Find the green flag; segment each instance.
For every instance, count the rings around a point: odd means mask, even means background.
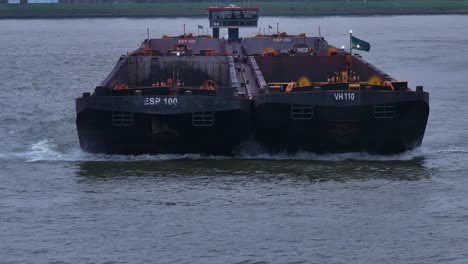
[[[351,36],[351,41],[353,50],[354,49],[361,50],[369,52],[371,47],[369,43],[360,39],[357,38],[353,36]]]

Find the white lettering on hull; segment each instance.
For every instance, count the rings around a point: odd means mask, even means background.
[[[178,104],[178,98],[168,98],[150,97],[146,97],[144,100],[144,105],[147,106],[155,106],[159,105],[168,106],[173,106]]]
[[[355,94],[353,93],[335,93],[334,96],[335,100],[338,101],[354,101],[355,99]]]

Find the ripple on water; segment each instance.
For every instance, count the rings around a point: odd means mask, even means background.
[[[465,75],[468,58],[468,16],[378,16],[368,17],[261,18],[260,25],[280,23],[282,30],[293,33],[305,32],[309,36],[317,35],[316,25],[321,25],[322,34],[332,44],[339,45],[350,42],[348,32],[351,26],[357,35],[371,43],[373,51],[361,55],[393,77],[409,81],[412,87],[420,84],[431,93],[431,112],[422,148],[396,155],[385,156],[356,153],[318,155],[313,153],[267,154],[259,147],[243,146],[234,157],[206,156],[196,154],[123,156],[86,153],[80,150],[76,133],[74,99],[85,91],[91,91],[111,70],[120,55],[138,46],[145,37],[148,26],[154,37],[180,31],[187,18],[153,19],[73,19],[51,20],[0,20],[0,48],[3,62],[0,72],[0,217],[2,241],[9,241],[0,251],[1,261],[8,263],[210,263],[432,263],[464,263],[468,258],[467,220],[468,164],[468,119],[463,116],[468,110]],[[203,25],[207,19],[191,18],[187,28]],[[251,28],[240,33],[254,36],[259,29]]]

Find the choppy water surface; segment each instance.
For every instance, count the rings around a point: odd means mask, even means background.
[[[183,24],[187,23],[188,30],[197,31],[196,25],[207,25],[206,19],[116,19],[0,20],[0,135],[0,263],[468,263],[468,121],[467,116],[468,16],[390,16],[376,17],[262,18],[260,32],[279,21],[281,31],[316,35],[320,25],[322,34],[331,43],[339,46],[348,44],[347,31],[352,28],[355,35],[370,42],[373,50],[363,57],[398,79],[409,80],[411,86],[422,85],[431,93],[431,112],[423,147],[397,156],[376,156],[360,153],[329,155],[298,153],[294,155],[269,155],[246,148],[235,157],[203,157],[198,155],[118,156],[88,154],[80,151],[74,124],[74,98],[98,84],[112,68],[119,55],[137,47],[149,28],[152,36],[181,33]],[[254,34],[259,30],[253,29],[243,33]]]

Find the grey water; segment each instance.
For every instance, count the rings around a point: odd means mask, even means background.
[[[125,156],[88,154],[80,150],[74,123],[74,98],[86,91],[91,91],[110,71],[120,55],[138,47],[149,29],[151,37],[181,34],[185,23],[188,31],[198,33],[198,24],[207,28],[207,20],[201,18],[123,19],[0,20],[0,263],[468,263],[468,26],[468,15],[427,16],[316,17],[308,18],[267,17],[260,19],[260,28],[241,31],[244,36],[275,29],[277,21],[281,31],[318,36],[318,31],[332,44],[349,46],[348,31],[352,29],[354,35],[371,43],[371,53],[361,53],[364,58],[397,79],[409,81],[411,86],[422,85],[430,94],[431,111],[423,145],[416,150],[393,156],[378,156],[361,153],[322,155],[307,153],[273,155],[241,148],[235,157],[188,155]]]

